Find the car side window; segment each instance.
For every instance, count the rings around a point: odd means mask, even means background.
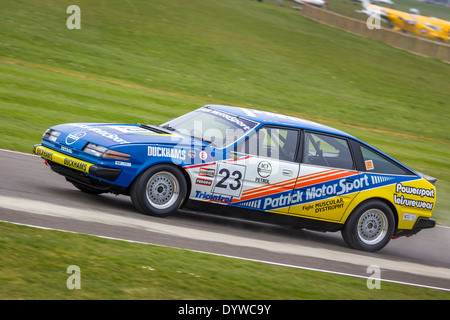
[[[354,168],[353,161],[348,142],[346,139],[315,133],[306,132],[305,137],[305,142],[302,162],[306,164],[310,164],[351,170]]]
[[[242,153],[286,161],[294,161],[296,156],[297,144],[299,137],[299,132],[295,130],[278,128],[262,127],[256,132],[238,146],[237,146],[236,151]]]
[[[363,146],[360,147],[363,158],[366,171],[369,172],[379,173],[394,174],[406,175],[411,174],[395,163],[383,157],[377,153]]]

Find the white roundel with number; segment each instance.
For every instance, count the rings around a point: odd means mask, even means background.
[[[232,196],[236,198],[240,197],[242,190],[244,178],[245,176],[246,166],[242,165],[233,164],[227,163],[219,163],[216,170],[216,174],[212,191],[215,194],[219,194],[223,195]]]

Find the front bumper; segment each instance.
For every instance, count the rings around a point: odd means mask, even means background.
[[[33,148],[33,152],[38,155],[45,159],[62,166],[84,173],[89,174],[98,178],[110,181],[115,181],[118,177],[122,171],[121,169],[104,167],[85,161],[69,156],[63,154],[52,149],[45,147],[41,145],[35,145]]]

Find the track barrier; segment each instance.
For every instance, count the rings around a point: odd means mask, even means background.
[[[302,10],[303,16],[316,22],[343,30],[347,32],[375,40],[396,48],[407,51],[414,54],[426,57],[437,59],[450,64],[450,45],[448,44],[422,38],[413,35],[407,34],[382,27],[378,29],[369,29],[365,21],[348,17],[320,8],[309,5],[304,5]]]

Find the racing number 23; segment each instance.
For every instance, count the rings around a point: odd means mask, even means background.
[[[243,180],[245,175],[245,171],[246,167],[241,165],[231,164],[226,163],[222,163],[218,165],[217,174],[215,178],[215,184],[213,189],[213,193],[222,194],[231,196],[236,197],[240,197],[241,192],[243,184]]]

